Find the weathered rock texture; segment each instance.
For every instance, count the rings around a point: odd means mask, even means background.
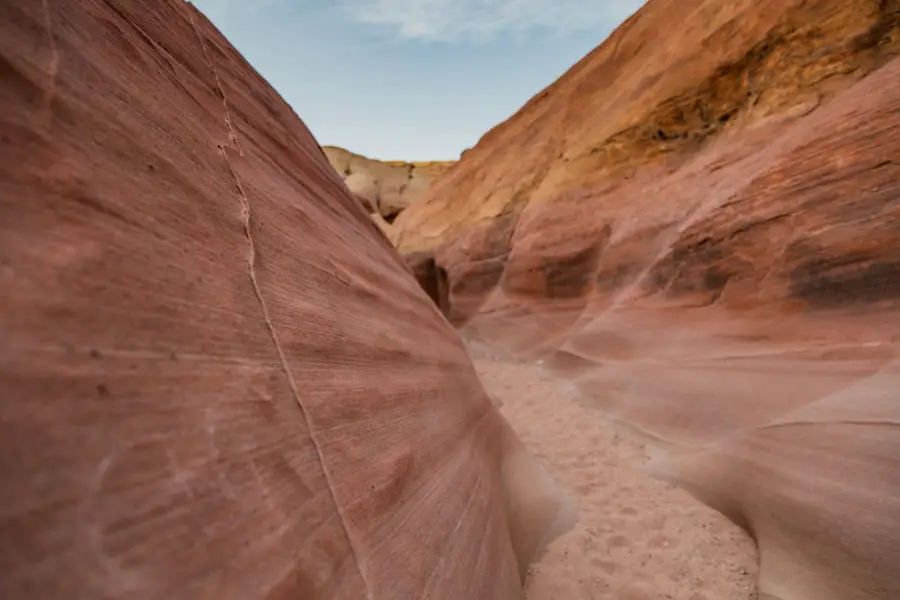
[[[424,194],[436,178],[453,165],[454,161],[408,162],[396,161],[380,161],[368,158],[337,147],[324,146],[324,152],[351,192],[363,205],[369,213],[380,215],[385,222],[392,223],[400,213]]]
[[[807,113],[897,54],[900,43],[897,33],[898,0],[740,0],[724,3],[714,0],[652,0],[602,44],[557,81],[529,101],[515,116],[491,130],[461,159],[459,166],[429,189],[418,207],[400,218],[395,236],[403,250],[423,250],[455,238],[460,232],[505,213],[520,211],[526,204],[550,200],[567,191],[601,187],[630,176],[636,168],[656,159],[677,158],[722,134],[762,122],[773,117]]]
[[[482,389],[458,337],[414,280],[407,266],[352,198],[304,125],[201,14],[181,0],[0,2],[0,490],[0,597],[19,600],[59,598],[280,599],[522,598],[521,577],[528,562],[573,515],[565,496],[525,452]]]
[[[493,129],[395,223],[392,236],[403,252],[430,251],[449,277],[449,318],[465,332],[545,361],[609,416],[648,435],[657,451],[656,469],[747,527],[761,547],[761,593],[782,600],[884,600],[900,597],[897,551],[900,546],[900,135],[900,3],[894,0],[651,1],[603,44],[506,122]]]

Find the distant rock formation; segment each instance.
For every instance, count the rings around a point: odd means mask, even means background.
[[[324,152],[351,192],[370,214],[380,214],[381,220],[376,222],[391,224],[399,214],[424,194],[436,178],[453,165],[455,161],[410,162],[394,161],[379,161],[356,154],[342,148],[331,146],[324,146]]]

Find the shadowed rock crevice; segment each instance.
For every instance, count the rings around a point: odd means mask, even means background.
[[[595,277],[596,289],[600,292],[608,294],[625,288],[635,283],[651,264],[654,251],[658,252],[665,240],[675,229],[675,223],[666,223],[641,228],[610,244],[604,252]]]
[[[405,255],[406,260],[418,282],[436,305],[445,316],[449,316],[450,312],[449,284],[446,271],[436,263],[433,253],[427,252],[419,252]]]
[[[501,285],[505,292],[512,295],[534,296],[552,299],[578,298],[586,295],[593,285],[603,249],[607,246],[612,232],[611,225],[605,224],[593,235],[589,234],[561,240],[553,246],[544,247],[508,263]]]
[[[838,257],[815,259],[805,258],[805,261],[790,272],[792,296],[817,309],[839,308],[856,305],[874,304],[883,302],[900,303],[900,252],[895,252],[896,256],[886,259],[868,254],[849,255]],[[817,256],[805,253],[804,257]]]
[[[508,214],[488,223],[483,227],[472,230],[452,243],[435,250],[436,263],[445,271],[447,277],[451,310],[448,318],[455,325],[462,325],[476,312],[503,277],[519,217],[519,214]]]

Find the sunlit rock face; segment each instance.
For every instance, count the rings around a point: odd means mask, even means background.
[[[748,529],[761,547],[760,592],[781,600],[870,600],[900,597],[900,572],[896,567],[900,536],[900,136],[900,5],[887,1],[651,1],[605,42],[508,120],[494,128],[394,224],[391,237],[403,252],[430,252],[447,275],[449,318],[464,334],[537,359],[573,384],[598,414],[645,434],[654,449],[653,471],[685,487]]]
[[[418,284],[407,264],[348,191],[303,123],[202,15],[182,0],[114,2],[52,1],[0,3],[0,390],[0,597],[21,600],[120,598],[220,599],[522,599],[522,578],[529,562],[575,517],[572,503],[526,452],[483,390],[458,336]]]
[[[326,146],[322,148],[329,160],[351,192],[366,209],[370,213],[380,216],[382,220],[390,224],[398,217],[400,213],[421,197],[438,177],[453,165],[454,161],[409,162],[399,161],[381,161],[365,157],[335,146]]]

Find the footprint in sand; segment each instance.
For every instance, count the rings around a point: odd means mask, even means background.
[[[597,557],[591,558],[591,564],[594,569],[601,571],[609,575],[613,575],[616,570],[616,566],[614,562],[606,560]]]
[[[712,535],[713,537],[717,537],[726,536],[729,532],[729,527],[727,523],[717,521],[709,522],[708,530]]]
[[[655,515],[647,518],[642,521],[643,526],[652,531],[660,531],[664,530],[667,524],[668,520],[666,515]]]
[[[603,485],[593,482],[588,482],[586,483],[577,485],[573,489],[574,492],[579,495],[585,497],[591,495],[593,491],[602,486]]]
[[[589,442],[592,448],[596,448],[600,449],[605,448],[609,446],[609,441],[607,437],[600,435],[594,435],[589,438]]]

